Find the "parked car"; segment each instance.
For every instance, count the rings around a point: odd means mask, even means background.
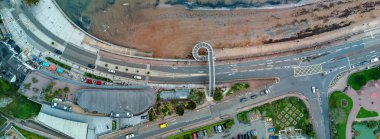
[[[99,80],[97,80],[96,83],[96,85],[102,85],[102,82]]]
[[[129,139],[134,137],[134,134],[133,133],[131,134],[126,135],[126,139]]]
[[[95,68],[95,66],[91,64],[88,64],[87,67],[93,69]]]
[[[158,126],[161,128],[165,128],[169,125],[166,123],[162,123]]]
[[[61,53],[63,52],[59,50],[55,50],[55,53],[59,55],[63,54]]]
[[[88,84],[92,84],[94,82],[90,79],[87,79],[86,82]]]
[[[253,95],[252,94],[251,99],[253,99],[257,98],[257,95]]]
[[[132,78],[139,80],[143,79],[142,78],[141,76],[136,75]]]
[[[109,69],[108,68],[108,72],[111,73],[115,73],[115,70]]]
[[[316,93],[316,87],[314,86],[311,87],[312,93]]]
[[[241,97],[240,102],[246,102],[247,100],[247,98],[242,98]]]

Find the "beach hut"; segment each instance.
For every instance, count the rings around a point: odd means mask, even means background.
[[[56,71],[57,68],[53,65],[50,65],[49,69],[50,67],[50,70],[55,71]]]
[[[59,68],[58,67],[56,71],[59,73],[63,73],[63,69]]]
[[[50,65],[50,64],[46,62],[42,62],[42,66],[47,67],[51,66]]]

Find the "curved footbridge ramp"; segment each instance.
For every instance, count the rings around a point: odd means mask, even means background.
[[[86,111],[89,112],[96,113],[109,114],[113,117],[130,117],[133,115],[139,115],[145,112],[152,106],[153,106],[156,100],[156,95],[153,89],[146,87],[148,88],[142,88],[120,89],[115,89],[111,90],[107,89],[83,89],[78,91],[76,95],[76,100],[78,105]]]
[[[198,61],[208,61],[209,69],[209,92],[209,96],[212,96],[215,89],[215,63],[214,65],[215,59],[214,52],[212,47],[211,44],[205,42],[201,42],[197,44],[196,44],[192,51],[192,54],[195,60],[196,59]],[[203,55],[199,55],[199,50],[202,49],[202,48],[207,50],[207,56]]]

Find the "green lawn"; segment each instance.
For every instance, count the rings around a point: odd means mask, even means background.
[[[7,119],[1,116],[0,117],[0,126],[2,126],[7,120]]]
[[[18,96],[18,97],[5,107],[4,108],[0,108],[0,111],[8,115],[12,116],[16,118],[23,119],[28,119],[34,116],[38,115],[39,112],[41,108],[41,105],[32,101],[28,100],[25,96]]]
[[[331,94],[329,98],[329,107],[330,117],[334,122],[335,123],[331,123],[332,130],[338,132],[335,134],[333,134],[333,136],[337,136],[340,139],[345,139],[345,135],[346,127],[348,116],[353,106],[353,102],[351,98],[345,94],[339,91],[336,91]],[[342,103],[344,100],[346,103],[346,105],[344,107]]]
[[[1,112],[7,115],[12,116],[16,118],[23,119],[28,119],[32,117],[37,115],[40,111],[41,105],[32,101],[28,100],[25,96],[23,96],[17,92],[17,87],[9,84],[9,83],[4,80],[0,79],[0,97],[7,97],[12,99],[13,101],[5,107],[1,108],[0,109]]]
[[[358,118],[362,118],[377,117],[378,115],[378,113],[374,111],[371,111],[364,109],[362,106],[359,111],[357,116],[355,117]]]
[[[230,129],[232,126],[233,125],[235,124],[233,119],[229,119],[227,120],[220,122],[219,122],[205,126],[198,128],[194,129],[184,132],[181,133],[167,138],[168,139],[183,139],[192,138],[192,133],[195,132],[205,130],[207,130],[207,135],[213,134],[209,132],[214,132],[213,130],[213,126],[224,124],[224,127],[225,125],[226,129]]]
[[[351,75],[348,79],[348,83],[352,88],[356,90],[360,90],[362,86],[364,86],[368,81],[372,80],[376,80],[380,79],[380,68],[378,67],[358,72]]]
[[[22,129],[16,126],[13,126],[27,139],[48,139],[44,137],[28,131]]]
[[[308,111],[305,104],[304,105],[303,101],[297,98],[293,97],[289,97],[289,98],[282,99],[253,108],[250,110],[241,112],[237,114],[237,118],[240,122],[245,123],[249,123],[249,119],[248,116],[251,112],[255,111],[259,111],[263,116],[265,113],[265,117],[269,117],[273,119],[273,124],[277,131],[285,128],[286,127],[294,126],[294,127],[302,129],[304,133],[305,133],[311,136],[315,136],[315,132],[313,130],[312,125],[308,118]],[[285,125],[288,121],[289,125]]]

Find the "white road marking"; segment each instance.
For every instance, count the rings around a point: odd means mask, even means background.
[[[265,70],[263,69],[256,69],[259,71]]]
[[[272,62],[268,62],[267,65],[272,64],[274,63]]]
[[[280,60],[278,61],[274,62],[276,63],[279,63],[283,61]]]
[[[261,66],[265,64],[263,63],[262,63],[258,65],[260,65]]]
[[[256,71],[254,69],[248,71],[251,71],[249,72]]]

